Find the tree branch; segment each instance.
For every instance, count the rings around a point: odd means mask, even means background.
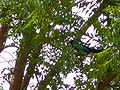
[[[8,33],[8,29],[7,25],[3,25],[5,26],[1,26],[0,29],[0,53],[3,51],[5,42],[6,42],[7,36],[6,34]]]
[[[81,29],[77,32],[77,36],[73,39],[79,39],[77,40],[81,39],[82,35],[86,35],[85,34],[87,30],[92,24],[96,22],[96,21],[100,15],[102,10],[104,7],[104,1],[106,0],[104,0],[96,10],[92,16],[83,24],[82,28],[79,28]]]
[[[24,90],[26,90],[29,84],[30,80],[34,73],[34,71],[36,64],[31,62],[31,60],[27,69],[27,71],[25,75],[24,80],[22,82],[22,90],[26,89]]]
[[[35,70],[34,70],[37,63],[38,62],[32,60],[35,60],[39,57],[40,53],[40,50],[38,49],[42,48],[42,45],[40,45],[40,47],[39,45],[36,53],[33,54],[35,55],[32,55],[32,59],[31,61],[30,59],[29,66],[27,68],[27,72],[26,73],[23,81],[22,82],[22,89],[27,89],[27,87],[29,84],[30,80],[33,75]]]
[[[117,78],[117,76],[120,72],[113,74],[107,77],[104,81],[99,83],[97,90],[104,90],[105,87],[109,86],[109,84],[116,76]]]
[[[30,43],[26,41],[23,45],[22,43],[21,46],[19,53],[18,58],[15,65],[14,75],[13,80],[11,83],[10,88],[9,90],[21,90],[21,87],[24,73],[26,64],[27,62],[28,55],[30,52],[30,46],[31,44]],[[28,39],[27,37],[26,39]]]

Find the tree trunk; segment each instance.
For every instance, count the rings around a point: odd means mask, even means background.
[[[7,37],[8,27],[4,25],[5,26],[1,26],[0,29],[0,53],[3,51],[6,40]]]

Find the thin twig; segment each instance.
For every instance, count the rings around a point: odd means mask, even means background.
[[[8,45],[3,48],[5,49],[6,48],[13,47],[20,48],[18,46],[12,45]]]

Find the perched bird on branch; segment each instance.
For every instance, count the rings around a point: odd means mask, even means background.
[[[74,49],[79,52],[81,50],[87,53],[87,54],[94,53],[98,53],[102,51],[104,50],[102,49],[98,50],[96,49],[90,48],[84,45],[81,45],[83,44],[79,42],[74,40],[71,40],[70,42]]]

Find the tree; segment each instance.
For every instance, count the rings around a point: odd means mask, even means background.
[[[0,7],[0,21],[1,25],[0,32],[0,53],[6,48],[14,47],[18,48],[17,52],[17,58],[15,61],[15,68],[9,69],[9,73],[6,75],[10,77],[8,81],[10,85],[10,90],[25,90],[29,87],[40,90],[41,89],[45,89],[50,88],[54,90],[61,89],[65,89],[76,88],[82,90],[86,89],[87,90],[91,89],[96,90],[110,89],[112,88],[119,89],[120,85],[119,68],[120,68],[119,53],[119,44],[120,46],[119,37],[119,31],[120,33],[119,26],[119,14],[120,16],[119,8],[120,10],[119,4],[119,0],[100,0],[88,2],[84,0],[16,0],[18,1],[12,0],[1,0]],[[92,39],[95,43],[96,41],[95,47],[90,47],[96,49],[100,48],[105,49],[99,53],[94,54],[87,54],[83,51],[76,52],[72,47],[69,42],[72,39],[79,41],[85,39],[82,37],[86,35],[90,39],[83,43],[88,48]],[[72,87],[64,83],[63,80],[70,72],[76,73],[75,82],[75,87]],[[73,9],[75,7],[82,10],[81,13],[84,12],[90,17],[86,20],[81,16],[77,15]],[[14,42],[9,45],[5,45],[6,39],[11,38]],[[96,34],[91,34],[87,31],[92,25]],[[30,80],[36,79],[37,84],[30,85]],[[82,77],[86,76],[86,80]]]

